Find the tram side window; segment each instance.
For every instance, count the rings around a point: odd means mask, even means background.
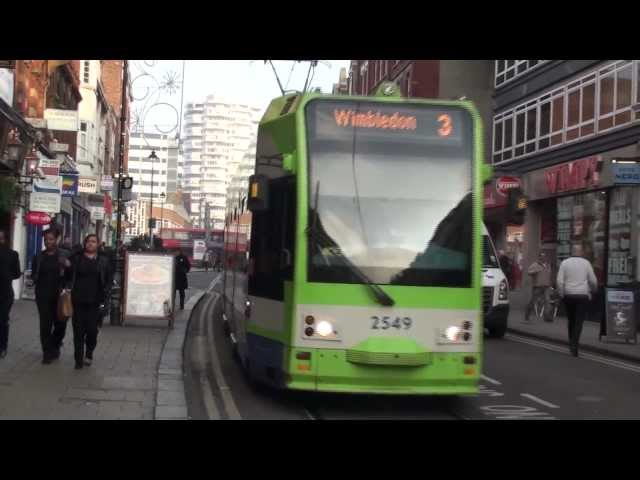
[[[253,273],[249,278],[249,294],[281,301],[284,301],[284,281],[293,279],[294,240],[295,236],[295,183],[293,179],[288,177],[275,180],[270,183],[269,211],[263,212],[255,212],[252,217],[252,230],[251,257],[254,265]]]

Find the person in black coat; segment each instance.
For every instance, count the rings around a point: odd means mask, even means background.
[[[175,266],[174,289],[180,293],[180,309],[184,311],[185,291],[188,287],[187,273],[190,271],[191,265],[187,257],[182,250],[175,258]],[[174,293],[174,300],[175,298],[175,291]]]
[[[40,323],[40,338],[43,355],[42,364],[49,364],[60,357],[60,351],[66,331],[67,324],[66,319],[61,321],[57,317],[58,303],[61,291],[64,287],[64,276],[66,261],[69,253],[58,249],[59,231],[56,227],[52,227],[43,233],[44,238],[45,250],[39,253],[33,258],[31,278],[35,285],[35,294]]]
[[[18,253],[8,247],[6,232],[0,230],[0,358],[4,358],[7,353],[9,333],[9,314],[15,298],[12,283],[13,280],[18,279],[21,275]]]
[[[66,288],[71,292],[73,307],[73,316],[72,320],[74,336],[74,346],[75,368],[82,369],[84,365],[91,366],[93,358],[93,353],[97,345],[98,327],[100,316],[103,315],[112,284],[111,269],[107,257],[98,255],[98,238],[94,233],[85,237],[83,253],[75,254],[67,261],[67,271],[65,276]]]

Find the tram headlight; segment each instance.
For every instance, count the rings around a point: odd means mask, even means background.
[[[499,300],[503,301],[508,299],[508,286],[507,282],[504,278],[500,283],[499,288]]]
[[[450,326],[446,328],[445,333],[446,338],[450,341],[456,341],[461,330],[458,326]]]
[[[334,331],[333,326],[329,321],[323,320],[317,323],[316,330],[318,334],[319,335],[323,337],[327,337],[333,334]]]

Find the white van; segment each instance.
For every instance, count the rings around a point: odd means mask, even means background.
[[[506,332],[507,328],[507,321],[509,313],[509,286],[506,278],[500,267],[498,258],[492,241],[486,228],[483,223],[483,284],[482,294],[484,321],[484,326],[488,331],[491,337],[502,338]]]

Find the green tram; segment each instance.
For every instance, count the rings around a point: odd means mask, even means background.
[[[238,248],[238,242],[225,242],[223,282],[223,317],[225,329],[250,380],[280,388],[313,391],[391,394],[476,394],[482,366],[483,325],[481,307],[482,187],[492,170],[483,163],[483,137],[480,116],[471,102],[401,98],[394,83],[386,83],[371,97],[336,96],[313,93],[285,95],[272,101],[259,125],[254,176],[250,177],[247,199],[242,197],[229,215],[224,237],[237,239],[242,219],[252,212],[248,248]]]

